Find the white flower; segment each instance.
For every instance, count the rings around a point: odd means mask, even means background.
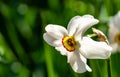
[[[110,26],[109,31],[109,37],[110,45],[111,45],[113,49],[112,53],[119,51],[120,53],[120,12],[119,12],[113,17],[112,17],[109,23],[109,28]]]
[[[86,15],[82,16],[76,16],[71,19],[67,27],[67,31],[64,27],[57,25],[55,25],[51,24],[47,25],[45,29],[46,31],[43,36],[45,41],[50,45],[55,47],[56,50],[61,51],[59,52],[63,55],[65,55],[67,56],[68,64],[69,62],[71,66],[75,72],[82,73],[86,71],[92,72],[90,71],[92,71],[90,67],[87,64],[87,58],[94,59],[94,58],[97,59],[105,59],[109,57],[111,53],[110,54],[111,48],[111,47],[106,44],[108,43],[104,42],[97,42],[93,40],[89,37],[84,36],[83,38],[83,36],[84,32],[93,25],[97,24],[99,21],[92,16],[90,15]]]

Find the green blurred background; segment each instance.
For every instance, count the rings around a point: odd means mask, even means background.
[[[88,60],[88,65],[92,68],[92,72],[87,72],[80,74],[74,72],[71,67],[67,62],[66,56],[63,56],[57,51],[52,47],[45,43],[43,39],[43,34],[45,31],[44,29],[47,24],[55,24],[62,25],[66,27],[69,21],[73,16],[80,15],[90,14],[94,16],[96,18],[100,20],[100,23],[95,26],[97,28],[101,30],[107,35],[108,31],[108,24],[109,18],[117,13],[120,9],[120,0],[0,0],[0,77],[107,77],[107,72],[106,61],[104,60],[100,60],[94,59]],[[112,77],[119,77],[120,75],[120,63],[119,59],[120,57],[120,53],[115,53],[117,54],[112,54],[111,59],[111,67]],[[86,32],[86,34],[91,32],[91,29]]]

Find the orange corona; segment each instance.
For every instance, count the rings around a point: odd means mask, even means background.
[[[116,43],[120,45],[120,33],[116,34],[114,39]]]
[[[65,36],[64,38],[63,36],[62,43],[64,47],[65,47],[67,51],[71,52],[75,51],[76,46],[76,42],[73,36]]]

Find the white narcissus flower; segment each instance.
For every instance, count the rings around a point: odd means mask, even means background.
[[[43,36],[45,41],[50,45],[54,47],[55,47],[56,50],[61,51],[59,52],[63,55],[65,55],[67,56],[68,64],[69,62],[74,71],[78,73],[82,73],[86,71],[92,72],[90,71],[92,71],[90,67],[87,64],[87,58],[94,59],[105,59],[109,57],[111,53],[110,50],[111,52],[111,47],[105,42],[98,42],[93,40],[89,37],[85,36],[83,37],[84,32],[89,28],[94,25],[98,23],[99,21],[92,16],[90,15],[86,15],[82,16],[76,16],[71,19],[67,27],[67,31],[64,27],[57,25],[55,25],[51,24],[47,25],[45,29],[46,31]]]
[[[118,51],[120,52],[120,10],[115,16],[110,19],[109,26],[109,39],[111,47],[113,48],[112,53],[114,53]]]

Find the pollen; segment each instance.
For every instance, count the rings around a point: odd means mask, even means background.
[[[65,47],[67,51],[72,52],[76,49],[76,42],[73,36],[65,36],[64,38],[63,36],[62,43],[64,47]]]
[[[115,35],[114,41],[118,44],[120,45],[120,33],[119,33]]]

